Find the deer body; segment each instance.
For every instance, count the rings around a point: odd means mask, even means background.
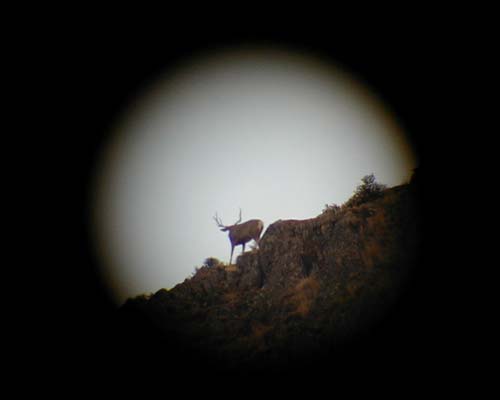
[[[260,237],[264,225],[261,220],[255,219],[249,220],[243,223],[240,223],[241,219],[241,209],[240,211],[240,218],[235,224],[228,226],[223,225],[219,218],[216,215],[215,220],[218,226],[221,227],[221,231],[229,231],[229,239],[231,243],[231,252],[229,264],[231,264],[234,250],[234,247],[238,245],[242,245],[242,252],[246,251],[245,250],[245,244],[250,241],[254,240],[258,246]]]

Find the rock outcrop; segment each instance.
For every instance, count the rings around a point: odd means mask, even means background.
[[[127,321],[138,321],[130,316],[147,316],[154,326],[171,356],[201,360],[212,367],[235,370],[244,369],[279,369],[327,357],[344,348],[356,338],[368,331],[389,315],[411,278],[420,248],[420,219],[413,185],[404,185],[384,190],[378,195],[360,204],[328,208],[318,217],[306,220],[280,220],[270,225],[261,239],[260,247],[239,256],[235,265],[227,265],[211,258],[190,278],[170,290],[162,289],[150,296],[141,296],[127,301],[120,311],[121,318]]]

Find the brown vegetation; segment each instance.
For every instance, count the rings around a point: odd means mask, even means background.
[[[231,369],[268,365],[281,366],[291,357],[302,360],[340,348],[355,334],[378,322],[397,299],[415,262],[419,245],[418,226],[419,220],[411,185],[405,185],[387,189],[368,177],[358,189],[352,199],[341,206],[328,206],[319,217],[306,220],[278,221],[270,225],[260,241],[259,249],[239,256],[235,265],[227,265],[214,258],[207,259],[191,278],[169,291],[161,290],[151,297],[139,297],[129,301],[121,310],[122,315],[139,312],[150,316],[165,334],[169,343],[180,343],[179,348],[188,349],[198,357],[205,357]]]
[[[290,301],[296,309],[292,313],[292,315],[299,315],[303,317],[307,316],[310,312],[311,308],[319,293],[320,285],[316,278],[312,276],[309,276],[299,281],[296,286],[292,289],[291,294]]]

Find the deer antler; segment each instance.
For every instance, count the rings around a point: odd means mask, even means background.
[[[217,212],[214,217],[214,219],[217,225],[222,228],[225,228],[225,225],[223,225],[222,220],[218,217]]]
[[[242,214],[241,207],[239,213],[239,218],[237,222],[234,223],[234,225],[236,225],[241,222],[242,218]]]

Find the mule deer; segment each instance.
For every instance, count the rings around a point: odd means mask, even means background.
[[[242,252],[244,252],[246,243],[253,239],[258,246],[262,230],[264,225],[262,221],[257,219],[249,220],[245,222],[241,223],[241,208],[238,221],[233,224],[228,226],[224,225],[216,213],[214,217],[215,222],[221,229],[221,231],[229,231],[229,239],[231,243],[231,253],[229,263],[231,265],[234,247],[238,245],[242,245]]]

